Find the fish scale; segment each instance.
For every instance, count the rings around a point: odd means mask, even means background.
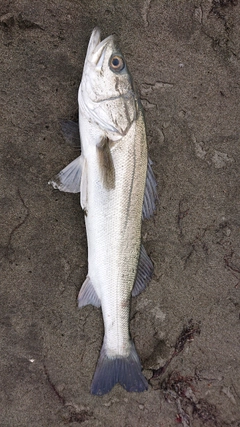
[[[124,152],[127,148],[125,138],[131,143],[131,152],[135,145],[140,148],[140,144],[132,144],[134,138],[130,139],[128,134],[113,150],[113,161],[116,171],[116,185],[111,195],[106,190],[99,193],[98,186],[94,186],[94,182],[99,182],[96,176],[91,185],[91,202],[89,199],[89,208],[87,217],[85,217],[88,239],[89,276],[100,299],[104,318],[106,352],[110,354],[125,356],[129,354],[130,342],[128,321],[129,317],[129,305],[130,295],[135,278],[140,248],[141,226],[141,215],[147,163],[142,162],[143,168],[137,171],[132,166],[135,157],[130,153],[127,160]],[[97,163],[93,162],[95,173],[97,173]],[[104,230],[104,248],[102,245],[103,239],[102,230]],[[90,228],[94,219],[95,225],[94,229]],[[122,166],[122,156],[126,164]],[[96,231],[100,229],[100,236]],[[133,177],[131,171],[135,172]],[[147,162],[147,152],[145,156]]]

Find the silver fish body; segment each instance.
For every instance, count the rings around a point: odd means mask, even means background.
[[[118,381],[126,390],[139,392],[147,389],[147,382],[141,372],[141,365],[129,332],[129,314],[131,294],[136,295],[144,289],[152,274],[153,266],[141,243],[141,217],[150,217],[155,209],[156,184],[148,158],[145,125],[141,105],[133,89],[132,82],[123,57],[111,36],[100,42],[100,30],[95,28],[90,39],[78,96],[79,106],[79,120],[81,144],[81,156],[65,168],[50,182],[54,187],[63,191],[80,192],[81,204],[84,211],[88,245],[88,275],[79,293],[78,302],[79,308],[88,304],[101,306],[104,323],[104,340],[91,388],[93,394],[101,395],[109,392]]]

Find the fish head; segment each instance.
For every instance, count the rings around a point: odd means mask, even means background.
[[[132,80],[127,68],[125,60],[116,43],[114,36],[110,36],[101,41],[99,28],[95,28],[92,33],[88,46],[78,98],[80,111],[91,121],[98,125],[111,140],[117,140],[126,135],[133,122],[136,118],[138,109],[138,101],[133,89]]]

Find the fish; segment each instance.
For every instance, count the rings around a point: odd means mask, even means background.
[[[142,106],[124,58],[114,36],[111,35],[101,41],[100,28],[95,28],[92,32],[88,46],[78,95],[81,154],[48,182],[56,189],[67,192],[80,193],[80,203],[84,213],[88,250],[88,273],[78,295],[78,308],[91,304],[96,307],[101,307],[104,325],[104,339],[91,386],[91,394],[99,396],[106,394],[118,383],[128,392],[142,392],[148,389],[148,383],[142,372],[141,363],[130,333],[130,306],[131,296],[136,296],[143,291],[152,278],[153,264],[141,242],[141,229],[142,219],[149,218],[155,213],[157,195],[156,182],[148,152],[144,115]],[[73,130],[67,124],[63,125],[69,136],[75,135],[78,128],[74,123]]]

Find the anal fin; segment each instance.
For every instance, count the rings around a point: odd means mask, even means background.
[[[78,306],[79,308],[90,304],[94,306],[98,307],[102,306],[99,298],[97,295],[95,290],[89,277],[87,276],[80,290],[78,297]]]
[[[151,260],[147,254],[147,253],[143,245],[141,245],[140,253],[137,272],[136,278],[134,286],[132,290],[132,297],[136,296],[142,292],[150,281],[152,277],[154,268]]]

